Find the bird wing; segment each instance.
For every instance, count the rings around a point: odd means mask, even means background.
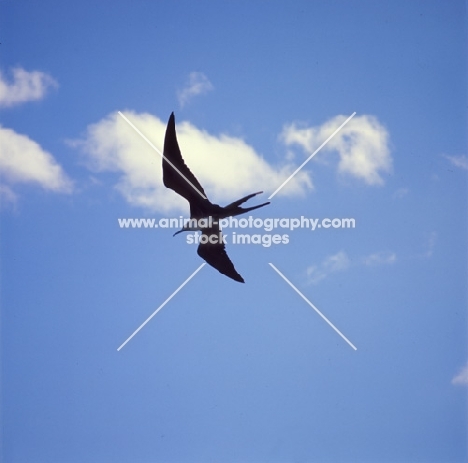
[[[197,250],[198,255],[206,261],[210,265],[216,269],[221,273],[231,278],[236,281],[244,283],[244,279],[242,277],[236,270],[233,264],[227,254],[225,248],[222,238],[222,234],[218,225],[216,224],[209,228],[202,229],[202,237],[206,236],[208,240],[206,243],[200,243]],[[210,237],[214,237],[212,239],[215,243],[209,241]]]
[[[186,199],[190,202],[200,200],[204,197],[206,200],[206,195],[201,185],[185,163],[182,157],[181,152],[177,140],[175,126],[175,120],[174,113],[171,113],[166,130],[164,143],[163,172],[163,182],[166,187],[171,189]]]

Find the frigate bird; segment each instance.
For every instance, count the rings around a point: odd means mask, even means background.
[[[173,190],[188,201],[190,205],[190,222],[175,234],[185,231],[201,230],[200,243],[197,250],[198,255],[221,273],[239,282],[244,283],[244,279],[237,271],[226,253],[224,241],[219,224],[219,219],[240,215],[266,205],[270,202],[247,208],[240,207],[245,201],[263,192],[253,193],[223,207],[209,201],[201,185],[185,163],[179,147],[176,134],[174,113],[171,113],[167,126],[165,136],[162,166],[163,174],[163,182],[166,187]],[[201,226],[202,219],[206,219],[206,226]]]

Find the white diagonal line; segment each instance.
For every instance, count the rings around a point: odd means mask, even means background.
[[[357,112],[352,112],[354,113],[345,120],[326,140],[302,163],[273,193],[267,198],[269,199],[273,198],[279,190],[280,190],[306,165],[313,157],[317,153],[341,130],[354,116]]]
[[[207,199],[205,195],[200,192],[180,171],[180,170],[175,167],[172,162],[169,161],[159,150],[141,131],[125,116],[118,110],[118,113],[136,132],[168,163],[175,171],[179,173],[179,174],[193,189],[199,193],[202,198]]]
[[[320,310],[316,308],[314,304],[313,304],[294,286],[276,267],[271,263],[268,264],[289,284],[307,303],[309,305],[336,331],[354,350],[358,349],[342,334],[340,330],[333,325],[320,311]]]
[[[121,344],[117,351],[119,351],[139,332],[158,312],[178,293],[207,263],[203,263],[179,286],[153,313],[127,338],[127,340]]]

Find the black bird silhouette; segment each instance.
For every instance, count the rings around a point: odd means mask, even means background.
[[[269,202],[247,208],[239,207],[242,203],[263,192],[252,193],[224,207],[211,203],[207,198],[203,188],[183,160],[176,136],[174,113],[171,113],[166,130],[164,143],[163,170],[163,182],[166,187],[171,189],[186,199],[190,205],[190,222],[174,235],[186,231],[202,230],[202,234],[197,252],[207,263],[223,274],[239,282],[245,283],[243,277],[237,272],[226,251],[219,225],[219,220],[225,218],[242,214],[269,204]],[[206,219],[207,227],[200,227],[200,219]],[[196,219],[198,225],[195,225],[192,219]]]

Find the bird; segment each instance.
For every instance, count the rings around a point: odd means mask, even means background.
[[[198,255],[219,272],[240,283],[245,283],[243,277],[238,273],[226,252],[224,239],[219,224],[220,219],[236,216],[269,205],[269,201],[256,206],[243,208],[239,206],[256,195],[263,193],[262,191],[250,194],[223,207],[213,203],[208,199],[203,188],[185,163],[178,144],[175,126],[175,117],[172,111],[168,121],[165,134],[162,165],[163,181],[164,186],[174,191],[188,201],[190,206],[190,221],[180,230],[173,235],[186,231],[202,230],[202,233],[197,251]],[[202,219],[206,219],[206,226],[200,226]]]

